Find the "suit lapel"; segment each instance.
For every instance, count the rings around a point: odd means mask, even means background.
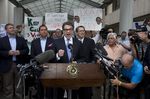
[[[65,55],[63,56],[65,56],[65,60],[69,61],[68,60],[68,57],[67,50],[64,38],[63,36],[62,41],[62,46],[65,51]]]
[[[40,52],[42,52],[41,41],[40,43],[40,38],[38,38],[37,47],[38,47],[37,50],[38,48]]]
[[[19,41],[19,39],[16,35],[16,51],[18,49],[21,41]]]
[[[6,45],[6,49],[7,48],[11,50],[11,46],[10,43],[9,38],[10,37],[6,36],[4,42]],[[6,41],[7,42],[5,42],[5,41]]]
[[[78,48],[78,45],[76,40],[78,39],[73,38],[73,56],[71,57],[75,58],[75,56],[77,53],[76,52]]]
[[[45,51],[48,50],[49,39],[47,37],[45,47]]]

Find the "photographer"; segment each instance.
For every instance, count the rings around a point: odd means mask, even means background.
[[[145,95],[145,99],[149,99],[150,95],[149,97],[149,89],[150,91],[149,85],[150,81],[149,80],[150,75],[149,77],[150,71],[148,67],[150,66],[149,59],[150,59],[149,57],[150,53],[149,55],[150,51],[149,52],[150,46],[149,48],[150,44],[150,41],[148,32],[146,27],[143,27],[137,31],[136,32],[135,34],[138,36],[132,36],[134,35],[130,36],[135,39],[131,39],[133,47],[132,47],[134,54],[137,58],[138,59],[142,62],[143,62],[144,70],[144,78],[142,82],[142,88],[144,88]]]
[[[128,35],[131,43],[131,47],[133,55],[139,60],[142,62],[143,62],[143,57],[144,59],[145,52],[147,48],[147,44],[148,45],[150,41],[149,36],[149,34],[146,27],[144,26],[139,26],[141,27],[135,30],[129,30],[129,31]]]
[[[138,84],[141,82],[143,74],[143,67],[141,63],[131,55],[129,54],[124,54],[121,59],[121,63],[122,63],[124,67],[121,69],[121,73],[123,77],[124,78],[128,79],[128,81],[124,81],[117,79],[119,78],[111,79],[111,83],[114,85],[115,85],[119,86],[119,90],[118,92],[120,96],[129,98],[134,99],[139,99],[140,97]],[[125,92],[121,92],[121,90],[123,91]],[[124,93],[126,94],[123,94]]]

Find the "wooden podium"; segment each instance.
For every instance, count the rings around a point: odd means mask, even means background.
[[[48,87],[57,87],[66,88],[64,89],[68,88],[70,89],[84,87],[95,87],[100,86],[105,82],[105,78],[106,78],[103,71],[100,67],[99,64],[77,64],[78,72],[79,70],[77,77],[75,78],[71,77],[67,71],[66,73],[66,68],[67,68],[69,64],[65,63],[46,63],[48,64],[44,64],[45,69],[44,69],[43,73],[42,73],[40,78],[42,83],[45,88]]]

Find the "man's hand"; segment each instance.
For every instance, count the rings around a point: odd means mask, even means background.
[[[150,71],[147,65],[146,67],[145,65],[144,70],[146,74],[150,74]]]
[[[20,55],[20,51],[18,50],[16,50],[15,53],[15,55]]]
[[[138,85],[133,83],[128,83],[122,82],[115,77],[115,79],[111,79],[112,86],[113,85],[121,86],[128,89],[133,89]]]
[[[60,57],[64,56],[64,53],[65,51],[61,49],[58,51],[58,56]]]
[[[111,79],[112,86],[113,85],[115,85],[120,86],[122,82],[116,78],[115,79]]]
[[[15,51],[11,50],[7,53],[12,56],[15,55]]]
[[[97,58],[96,63],[101,64],[100,60],[98,59]]]

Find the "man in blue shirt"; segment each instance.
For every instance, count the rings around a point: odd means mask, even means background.
[[[139,91],[137,90],[137,86],[141,81],[143,76],[143,67],[142,64],[138,60],[134,59],[134,57],[132,55],[129,54],[124,54],[121,59],[121,61],[124,67],[123,67],[121,72],[123,76],[123,77],[127,78],[129,80],[129,82],[123,82],[124,81],[118,80],[118,78],[115,79],[113,79],[111,81],[113,85],[116,85],[121,87],[124,88],[125,90],[127,90],[127,93],[130,92],[130,96],[129,97],[131,96],[131,97],[134,97],[135,99],[138,99],[140,97],[136,98],[136,96],[134,96],[134,95],[140,95],[135,92],[135,89],[136,91]],[[132,94],[133,91],[134,95]],[[129,95],[129,94],[128,95]]]

